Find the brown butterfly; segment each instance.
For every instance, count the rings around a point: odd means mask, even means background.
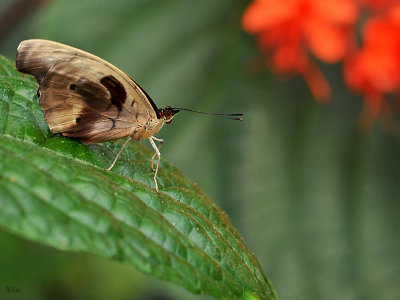
[[[39,83],[38,95],[40,104],[44,112],[45,119],[52,133],[60,133],[64,136],[78,139],[88,143],[98,143],[128,137],[110,166],[107,170],[111,170],[129,141],[134,140],[140,140],[148,138],[155,152],[152,158],[152,169],[154,173],[155,187],[158,193],[157,176],[161,155],[155,141],[161,144],[163,140],[152,136],[158,132],[165,123],[169,124],[176,113],[182,110],[213,115],[217,115],[241,121],[242,114],[213,114],[182,108],[173,108],[169,106],[163,109],[159,109],[144,90],[131,78],[113,65],[90,53],[56,42],[38,39],[22,41],[17,50],[16,67],[21,72],[33,75]],[[153,162],[157,154],[157,167],[153,169]]]

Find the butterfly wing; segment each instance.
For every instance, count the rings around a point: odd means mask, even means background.
[[[61,133],[65,136],[77,138],[92,143],[107,141],[125,137],[141,129],[151,123],[157,123],[156,107],[146,93],[127,75],[111,64],[93,55],[78,49],[51,41],[41,40],[28,40],[22,42],[18,48],[16,65],[19,71],[33,75],[39,83],[40,104],[45,114],[45,118],[50,128],[53,133]],[[154,134],[160,127],[148,126],[154,130],[150,135]],[[138,134],[135,139],[148,137]]]

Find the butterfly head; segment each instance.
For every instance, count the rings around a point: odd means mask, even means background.
[[[158,116],[159,118],[163,118],[166,123],[169,124],[171,123],[174,116],[174,115],[180,111],[180,109],[176,109],[169,106],[167,106],[167,107],[159,109],[158,112]]]

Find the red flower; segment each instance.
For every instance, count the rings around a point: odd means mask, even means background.
[[[259,34],[259,45],[268,54],[272,55],[271,67],[277,72],[289,74],[301,74],[306,80],[316,99],[325,100],[329,97],[330,91],[329,86],[324,77],[309,55],[311,54],[326,62],[337,62],[345,56],[353,45],[351,35],[353,26],[357,19],[359,9],[353,0],[254,0],[246,10],[243,17],[243,28],[250,33]]]
[[[394,92],[400,90],[400,4],[398,4],[385,14],[370,19],[365,25],[362,36],[363,40],[363,47],[357,51],[345,61],[344,72],[347,84],[353,89],[363,93],[375,116],[382,110],[382,104],[384,104],[384,94]]]

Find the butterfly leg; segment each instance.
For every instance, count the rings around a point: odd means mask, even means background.
[[[152,137],[149,137],[150,142],[155,152],[155,154],[153,157],[154,159],[154,157],[156,154],[158,158],[157,162],[157,166],[155,170],[154,179],[156,191],[159,193],[158,185],[157,180],[157,176],[160,162],[161,154],[154,141],[159,141],[161,144],[163,141],[162,139],[158,139],[154,137],[150,136]],[[152,158],[152,160],[153,163],[153,159]]]
[[[159,142],[160,144],[158,148],[158,150],[160,150],[162,145],[164,141],[163,139],[159,139],[154,137],[152,137],[154,140]],[[152,157],[152,161],[151,168],[153,172],[157,171],[154,169],[154,159],[157,154],[157,153],[156,151]]]
[[[124,143],[114,160],[110,166],[105,170],[109,171],[113,168],[116,162],[127,145],[128,143],[132,138],[130,135],[127,140]]]

